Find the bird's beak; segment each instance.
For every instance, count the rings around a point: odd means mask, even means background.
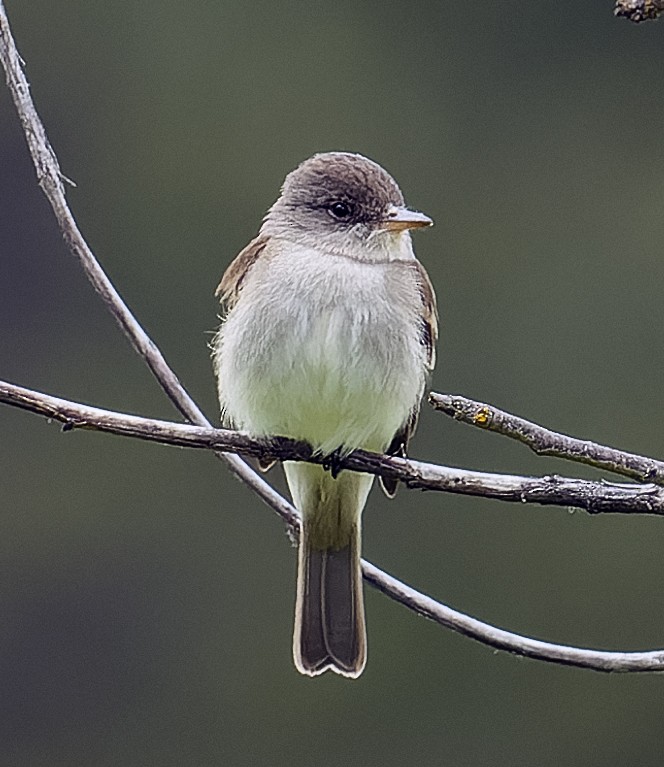
[[[419,212],[410,210],[404,207],[391,206],[386,217],[381,223],[381,228],[388,231],[402,231],[410,229],[426,227],[433,225],[433,220],[424,214]]]

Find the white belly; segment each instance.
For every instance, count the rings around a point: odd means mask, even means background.
[[[269,277],[247,281],[239,301],[220,330],[215,351],[220,399],[228,417],[240,428],[259,435],[283,435],[307,441],[325,454],[340,447],[384,450],[421,395],[424,384],[424,353],[419,340],[419,295],[410,271],[403,266],[403,284],[394,296],[394,277],[387,297],[387,270],[399,268],[393,264],[364,264],[341,258],[313,256],[307,251],[289,253],[288,258],[273,259],[269,266]]]

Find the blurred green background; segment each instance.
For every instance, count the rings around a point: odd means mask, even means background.
[[[662,457],[664,281],[662,23],[637,26],[612,17],[612,2],[376,2],[127,2],[6,0],[34,96],[65,173],[78,183],[68,196],[81,228],[117,287],[210,419],[218,416],[207,343],[217,323],[213,292],[226,265],[254,234],[286,173],[315,150],[345,149],[365,153],[394,173],[411,205],[432,215],[437,226],[416,236],[416,248],[438,291],[442,332],[434,388],[480,398],[563,431]],[[368,589],[369,664],[361,680],[301,678],[290,659],[295,557],[279,520],[208,455],[91,433],[69,433],[35,416],[6,407],[0,408],[0,765],[14,766],[155,765],[509,765],[660,766],[664,749],[662,676],[612,676],[520,660],[444,630]],[[642,649],[664,646],[664,519],[608,516],[403,491],[393,503],[374,492],[364,517],[366,557],[431,595],[485,620],[544,639],[609,649]],[[7,90],[0,87],[0,377],[54,394],[124,411],[174,419],[174,411],[95,295],[63,243],[39,189]],[[595,473],[536,456],[502,438],[463,427],[425,408],[412,455],[457,466],[523,473]]]

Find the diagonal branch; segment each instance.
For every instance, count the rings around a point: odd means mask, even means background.
[[[664,485],[664,462],[651,458],[605,446],[591,441],[574,438],[551,430],[488,404],[457,395],[430,393],[429,401],[433,408],[464,423],[503,435],[524,443],[537,454],[571,460],[632,478],[642,482],[651,482],[658,485]]]
[[[139,355],[143,359],[166,394],[183,416],[191,423],[211,427],[205,416],[188,394],[158,348],[143,329],[113,285],[92,252],[79,229],[66,201],[63,175],[31,96],[30,87],[22,68],[22,61],[11,32],[3,1],[0,0],[0,58],[6,74],[6,80],[22,125],[39,183],[52,208],[66,244],[78,259],[86,275],[127,338]],[[271,507],[287,521],[292,521],[296,513],[291,505],[240,458],[233,455],[220,455],[233,474],[250,487]]]
[[[606,672],[655,672],[664,670],[664,650],[635,652],[600,651],[550,643],[511,633],[459,612],[411,589],[370,564],[365,562],[363,569],[365,579],[375,587],[386,594],[385,583],[390,587],[389,596],[398,600],[397,595],[408,598],[411,608],[420,614],[452,630],[493,647],[525,657]]]
[[[12,36],[3,1],[0,0],[0,58],[6,73],[7,82],[24,130],[39,182],[52,207],[64,238],[73,254],[77,257],[90,281],[132,344],[176,407],[189,421],[207,428],[210,424],[186,392],[158,349],[142,328],[115,289],[84,240],[68,207],[65,197],[62,174],[30,95],[29,86],[22,70],[21,61]],[[364,578],[376,588],[408,608],[445,626],[491,646],[529,657],[604,671],[664,671],[664,650],[626,653],[597,651],[542,642],[502,630],[458,612],[418,592],[363,560]],[[248,485],[274,510],[285,520],[294,533],[299,529],[299,520],[294,508],[237,456],[219,453],[233,473]]]
[[[412,488],[462,494],[513,502],[581,508],[591,513],[643,513],[664,515],[664,489],[656,485],[618,484],[555,476],[535,477],[510,475],[457,469],[419,461],[356,450],[341,461],[341,467],[395,479]],[[325,465],[327,457],[311,453],[310,445],[286,438],[256,439],[242,432],[181,424],[108,411],[57,398],[0,381],[0,401],[65,422],[65,429],[86,428],[184,447],[237,452],[243,455],[271,459],[312,462]]]
[[[88,279],[138,353],[144,360],[176,407],[191,421],[200,423],[205,420],[202,413],[187,394],[161,353],[144,331],[99,264],[80,231],[66,201],[63,176],[56,156],[51,146],[30,94],[30,87],[21,66],[22,61],[14,42],[2,0],[0,0],[0,57],[6,73],[6,80],[22,125],[40,186],[50,204],[64,239],[71,251],[78,259]]]

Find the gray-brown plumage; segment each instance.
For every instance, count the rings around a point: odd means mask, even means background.
[[[361,674],[367,657],[360,561],[361,513],[374,478],[370,475],[334,470],[337,458],[357,448],[404,455],[416,424],[427,377],[434,365],[437,330],[435,295],[425,271],[414,255],[408,230],[432,223],[425,215],[407,209],[396,181],[376,163],[355,154],[335,152],[313,156],[286,177],[280,197],[268,212],[259,234],[228,267],[217,292],[228,312],[215,340],[214,358],[224,422],[259,436],[287,436],[309,442],[319,453],[330,457],[331,472],[311,464],[285,462],[284,467],[295,505],[302,515],[293,652],[297,669],[312,677],[329,669],[351,678]],[[382,481],[387,495],[395,494],[396,482]]]

